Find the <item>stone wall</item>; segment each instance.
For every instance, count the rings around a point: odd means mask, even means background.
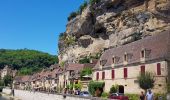
[[[21,90],[15,90],[15,97],[20,98],[22,100],[100,100],[100,98],[87,97],[83,97],[71,95],[67,95],[65,99],[64,99],[62,94],[49,94],[47,93],[33,92]],[[8,94],[12,93],[11,92],[11,90],[9,89],[3,89],[3,93]]]

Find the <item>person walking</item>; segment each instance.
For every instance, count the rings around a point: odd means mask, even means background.
[[[141,91],[140,98],[140,100],[145,100],[145,96],[143,92],[144,91]]]
[[[154,100],[154,96],[151,90],[149,89],[146,95],[146,100]]]

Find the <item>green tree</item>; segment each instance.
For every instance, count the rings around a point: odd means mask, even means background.
[[[110,89],[109,93],[114,93],[118,92],[118,85],[112,85],[112,87]]]
[[[79,84],[74,84],[74,89],[79,90],[77,89],[81,90],[82,88],[82,83],[80,82],[77,83]]]
[[[19,72],[21,75],[23,72],[24,76],[25,74],[29,74],[32,70],[32,72],[36,72],[40,69],[48,67],[53,64],[58,63],[58,57],[53,55],[47,54],[49,53],[40,52],[40,51],[24,49],[16,50],[0,49],[0,69],[2,69],[5,65],[9,65],[12,69],[16,69],[20,71]]]
[[[80,76],[81,78],[86,75],[91,75],[92,73],[92,68],[87,67],[85,68],[80,72]]]
[[[145,90],[146,93],[147,89],[150,89],[154,87],[154,82],[155,82],[153,73],[147,72],[143,73],[138,76],[138,82],[140,87]]]
[[[5,77],[4,75],[3,81],[5,86],[11,86],[13,78],[12,80],[12,76],[8,75],[6,75]]]

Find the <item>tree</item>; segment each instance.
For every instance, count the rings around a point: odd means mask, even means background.
[[[147,89],[150,89],[154,87],[154,82],[155,82],[153,73],[147,72],[143,73],[141,73],[138,77],[138,82],[140,87],[145,90],[146,93]]]
[[[77,83],[79,84],[74,84],[74,89],[79,90],[83,89],[82,88],[82,83],[80,82]]]
[[[92,73],[92,69],[88,67],[84,68],[80,73],[80,77],[83,78],[83,76],[87,75],[91,75]]]
[[[112,85],[112,87],[110,89],[109,93],[114,93],[118,92],[118,85]]]
[[[53,55],[51,55],[47,53],[42,52],[34,50],[22,49],[16,50],[0,49],[0,67],[1,69],[6,65],[10,66],[12,69],[17,69],[19,73],[20,74],[22,75],[31,74],[38,71],[43,68],[48,67],[53,64],[58,63],[58,57]]]
[[[3,81],[5,86],[11,86],[13,78],[12,80],[12,76],[8,75],[6,75],[5,77],[4,75]]]

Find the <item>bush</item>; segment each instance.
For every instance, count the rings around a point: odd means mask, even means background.
[[[86,8],[88,4],[86,0],[84,3],[80,5],[79,10],[79,14],[82,14],[82,11]]]
[[[128,96],[129,100],[139,100],[139,95],[137,94],[126,94],[124,95]]]
[[[168,83],[167,86],[167,92],[170,93],[170,83]]]
[[[103,92],[103,88],[105,85],[105,83],[103,82],[94,81],[90,81],[89,85],[88,86],[88,91],[89,91],[91,95],[95,96],[95,93],[98,88],[101,92]]]
[[[4,87],[2,86],[0,86],[0,91],[1,93]]]
[[[109,94],[110,93],[104,92],[101,94],[102,99],[103,98],[108,98]]]
[[[0,80],[0,86],[4,86],[4,81],[2,80]]]
[[[100,2],[102,0],[90,0],[90,5],[93,5]]]
[[[77,12],[73,12],[69,15],[68,20],[69,21],[76,17],[78,14]]]
[[[67,36],[64,41],[67,46],[74,45],[76,40],[75,41],[75,37],[71,36]]]
[[[69,87],[70,90],[73,90],[73,84],[70,84]]]
[[[79,60],[79,63],[82,64],[86,63],[90,63],[90,58],[86,56],[86,57],[83,58]]]
[[[112,87],[110,89],[109,93],[116,93],[118,90],[118,85],[112,85]]]
[[[13,78],[12,80],[12,76],[8,75],[6,75],[5,77],[4,75],[3,81],[6,87],[7,86],[11,86]]]
[[[77,83],[79,84],[74,84],[74,89],[79,90],[83,89],[82,88],[82,83],[80,82]]]
[[[159,97],[161,96],[163,98],[161,99],[160,100],[166,100],[166,94],[154,94],[154,96],[155,100],[159,100]]]

